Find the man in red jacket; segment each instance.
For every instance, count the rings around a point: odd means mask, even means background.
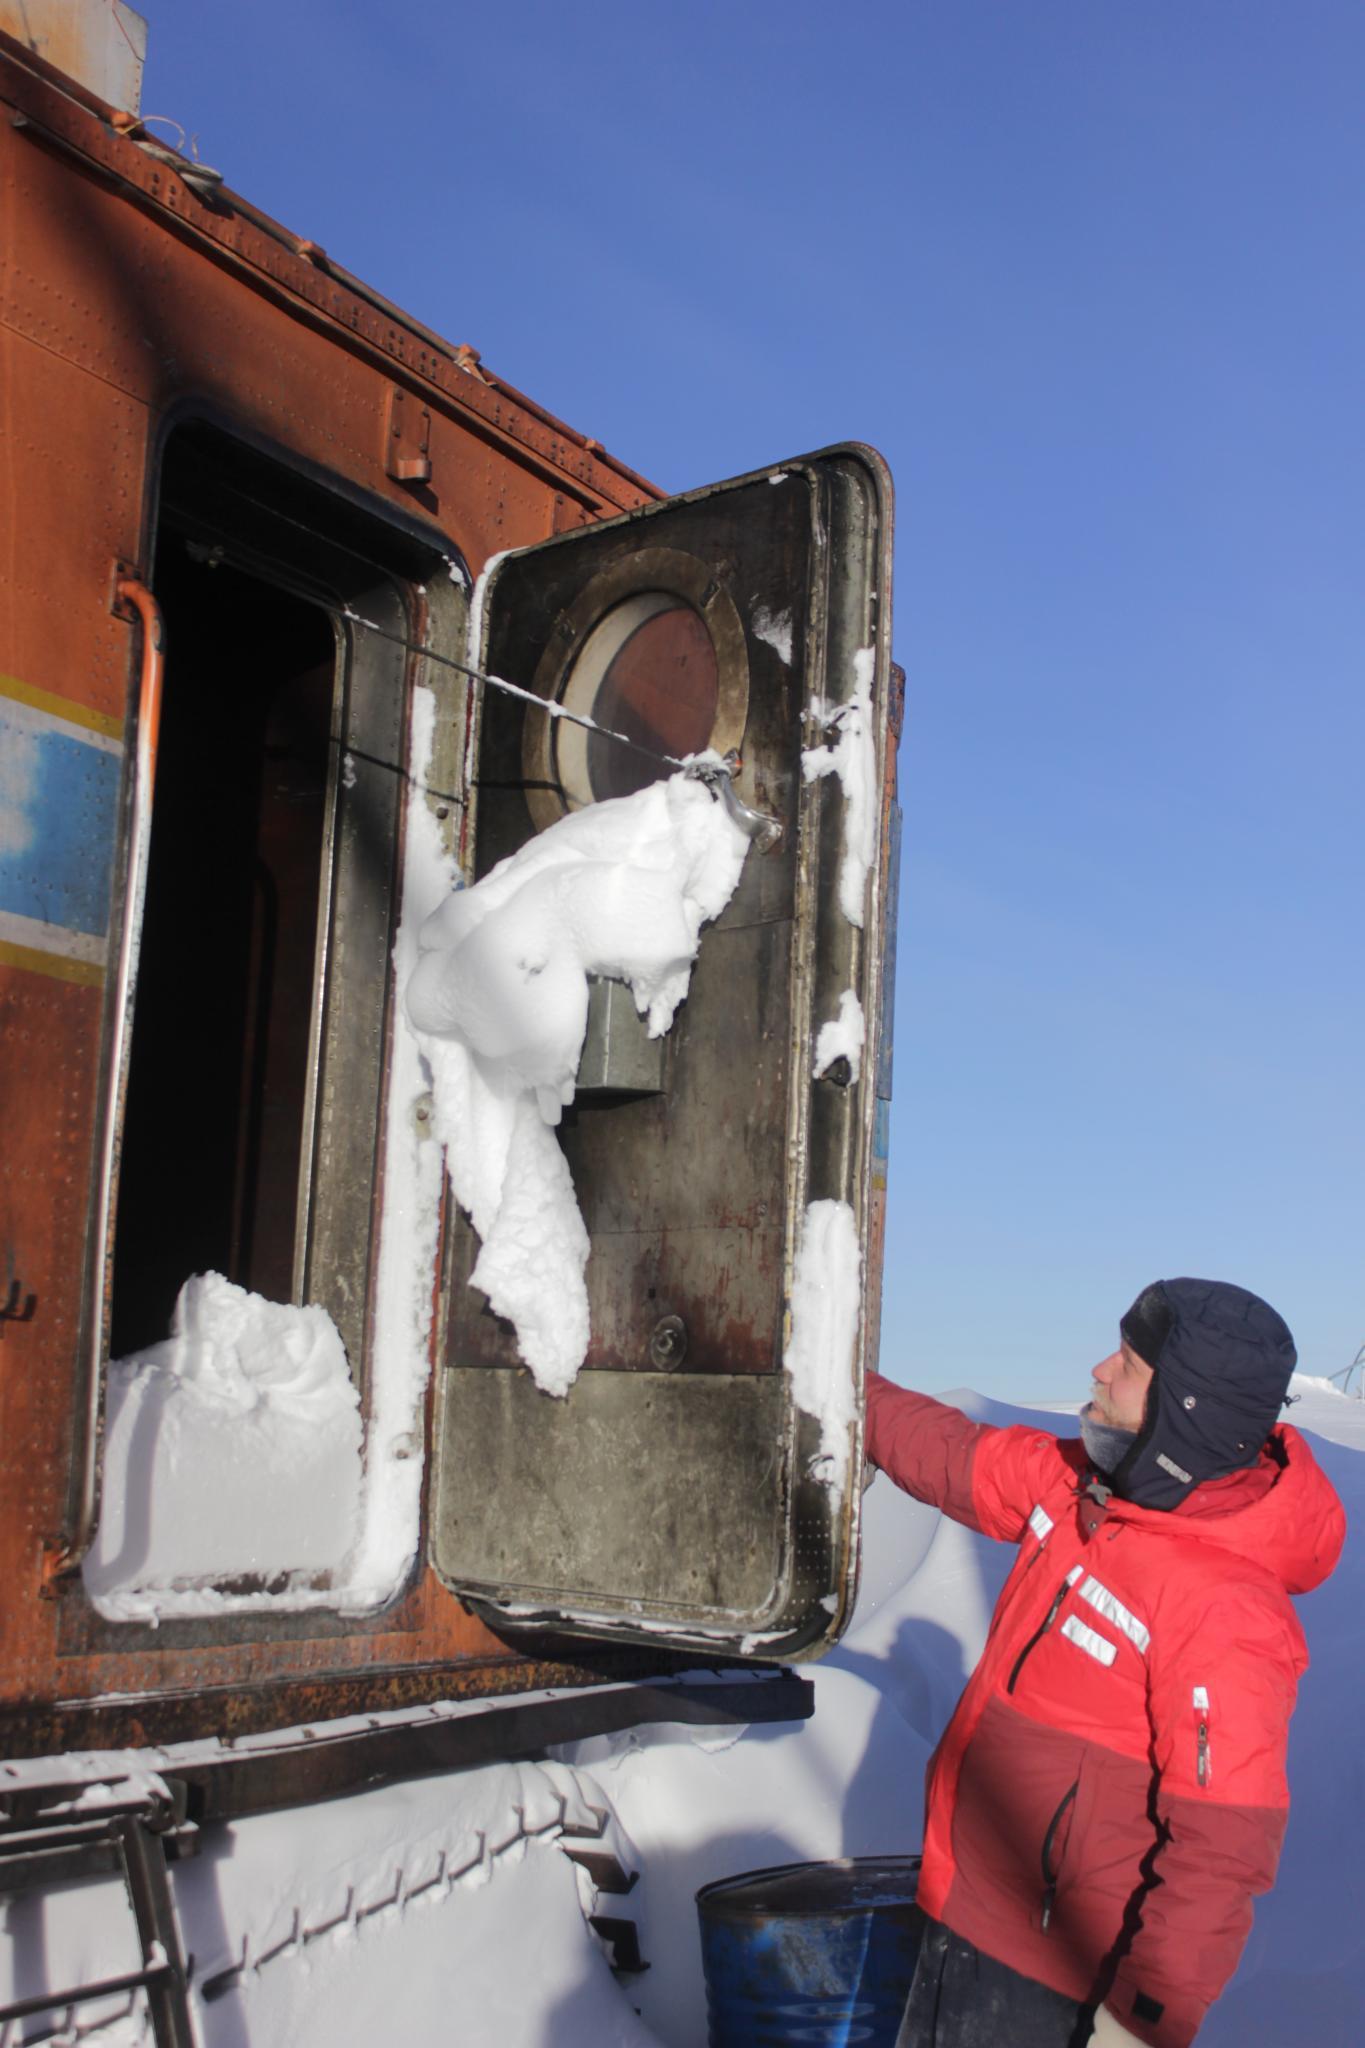
[[[1285,1739],[1307,1648],[1289,1596],[1317,1586],[1335,1566],[1346,1528],[1341,1504],[1298,1431],[1277,1422],[1297,1355],[1287,1326],[1263,1300],[1227,1283],[1177,1279],[1147,1287],[1120,1322],[1120,1347],[1097,1367],[1079,1441],[1027,1427],[993,1428],[869,1374],[867,1456],[901,1487],[972,1528],[1020,1547],[979,1661],[929,1766],[919,1902],[928,1920],[898,2048],[1185,2048],[1236,1965],[1251,1925],[1253,1897],[1272,1885],[1287,1816]]]

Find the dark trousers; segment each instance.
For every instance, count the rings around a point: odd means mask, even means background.
[[[1084,2048],[1092,2033],[1094,2006],[1083,2006],[997,1962],[926,1915],[917,1966],[895,2048]]]

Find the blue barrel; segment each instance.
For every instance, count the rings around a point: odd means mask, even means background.
[[[754,1871],[708,1884],[697,1893],[708,2007],[710,2048],[846,2047],[894,2048],[917,1957],[921,1922],[915,1910],[919,1857],[878,1857],[789,1865]]]

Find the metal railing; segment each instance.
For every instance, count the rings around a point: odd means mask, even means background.
[[[1350,1394],[1352,1377],[1358,1375],[1357,1382],[1354,1390],[1355,1398],[1365,1400],[1365,1343],[1357,1352],[1350,1365],[1337,1373],[1328,1376],[1331,1383],[1341,1385],[1343,1393]]]

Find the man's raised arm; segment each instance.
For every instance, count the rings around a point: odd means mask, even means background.
[[[976,1531],[1004,1541],[1019,1541],[1049,1475],[1055,1483],[1059,1447],[1055,1435],[1024,1426],[1004,1428],[977,1422],[942,1401],[899,1387],[871,1369],[866,1376],[867,1402],[866,1456],[902,1489]]]

